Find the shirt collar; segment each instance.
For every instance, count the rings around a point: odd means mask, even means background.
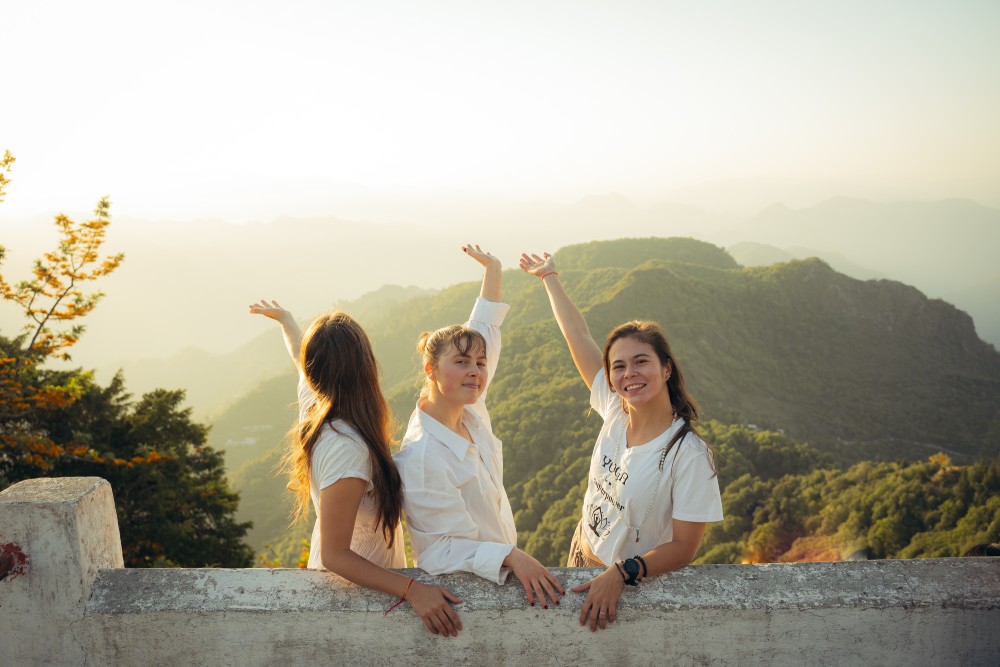
[[[437,440],[447,447],[460,460],[464,460],[471,444],[462,437],[426,413],[417,404],[415,415],[423,432]],[[470,434],[474,434],[479,425],[479,421],[474,412],[466,407],[463,417]]]

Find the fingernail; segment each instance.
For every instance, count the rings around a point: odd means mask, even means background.
[[[532,600],[530,603],[531,606],[534,606],[535,604],[534,600],[533,602]]]
[[[548,609],[548,605],[546,603],[544,606],[543,604],[543,609]]]
[[[559,605],[560,604],[559,600],[556,600],[555,603],[555,605]]]

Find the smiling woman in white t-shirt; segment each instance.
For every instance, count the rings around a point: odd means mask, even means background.
[[[466,571],[502,585],[511,571],[522,584],[530,604],[557,604],[564,591],[558,580],[544,566],[516,546],[517,536],[511,508],[503,483],[503,444],[494,435],[485,402],[488,387],[497,367],[501,346],[500,326],[509,307],[499,302],[502,278],[500,261],[477,246],[468,245],[462,249],[485,268],[480,294],[467,324],[451,326],[424,334],[418,343],[426,381],[396,458],[403,481],[406,521],[418,566],[433,575]]]
[[[579,622],[596,630],[615,620],[617,602],[626,585],[637,585],[642,579],[678,569],[691,562],[701,543],[707,522],[723,520],[721,498],[712,451],[695,432],[692,424],[698,417],[698,407],[685,388],[683,376],[660,325],[649,321],[631,321],[616,327],[608,336],[603,352],[599,349],[580,310],[573,303],[560,283],[553,258],[547,253],[543,256],[523,254],[519,265],[525,271],[540,278],[545,285],[553,312],[576,366],[591,392],[591,406],[605,419],[593,451],[581,521],[573,538],[568,565],[572,567],[606,567],[605,572],[573,591],[587,591]]]
[[[392,424],[389,408],[380,388],[378,367],[369,338],[360,325],[348,315],[339,311],[317,317],[303,337],[292,315],[275,301],[252,304],[249,312],[273,319],[281,325],[287,349],[299,372],[299,422],[292,430],[290,446],[282,460],[296,499],[295,519],[305,518],[311,500],[317,516],[310,547],[309,568],[329,570],[361,586],[398,596],[409,603],[433,634],[456,635],[462,626],[450,604],[461,601],[444,588],[423,584],[390,569],[406,567],[400,520],[402,510],[401,479],[390,453]]]

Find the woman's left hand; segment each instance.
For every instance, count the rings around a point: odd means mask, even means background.
[[[582,608],[580,618],[580,625],[586,625],[589,616],[590,630],[607,629],[607,624],[615,622],[617,602],[625,586],[623,579],[616,567],[613,566],[590,581],[572,589],[573,592],[588,592]]]
[[[488,252],[481,249],[479,245],[466,244],[462,247],[463,251],[479,263],[485,267],[487,267],[491,265],[500,266],[500,260]]]

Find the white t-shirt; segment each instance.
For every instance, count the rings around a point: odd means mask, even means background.
[[[679,418],[670,428],[649,442],[626,449],[625,431],[629,422],[619,395],[611,391],[602,367],[592,383],[591,405],[605,421],[594,447],[583,508],[583,531],[594,554],[607,565],[643,553],[672,540],[673,519],[695,522],[721,521],[723,517],[718,480],[713,471],[708,446],[692,433],[687,434],[668,452],[661,472],[659,462],[664,449],[674,434],[683,426],[684,420]]]
[[[486,393],[495,373],[500,353],[500,326],[509,306],[479,298],[466,325],[483,334],[487,344],[487,385],[478,401],[465,407],[463,421],[472,437],[471,444],[417,407],[410,418],[400,451],[395,457],[403,482],[407,525],[417,566],[434,575],[462,571],[470,572],[497,583],[504,583],[509,572],[501,563],[516,546],[517,537],[511,507],[503,485],[502,442],[493,435],[485,403]]]
[[[338,419],[323,426],[313,451],[311,465],[310,494],[317,517],[311,537],[310,552],[307,568],[323,570],[321,548],[320,491],[342,479],[349,478],[361,479],[367,481],[367,489],[356,514],[351,545],[351,550],[377,565],[387,568],[406,568],[402,529],[400,523],[395,526],[393,546],[389,547],[381,529],[375,529],[377,520],[371,477],[371,464],[367,447],[362,438],[348,423]],[[317,399],[301,375],[298,390],[300,420],[304,419],[310,406]]]

